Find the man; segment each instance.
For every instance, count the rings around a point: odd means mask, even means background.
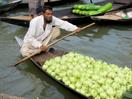
[[[44,0],[28,0],[29,11],[30,15],[32,18],[36,17],[36,16],[41,14],[40,10],[42,6],[43,8],[44,4]],[[42,3],[42,1],[43,1],[43,2]]]
[[[22,55],[24,56],[28,56],[35,53],[42,51],[44,51],[48,48],[47,47],[46,45],[50,42],[52,42],[55,38],[59,36],[60,31],[56,28],[53,28],[53,26],[55,26],[59,28],[66,29],[64,30],[71,31],[80,32],[80,28],[79,28],[76,26],[66,21],[60,20],[62,19],[57,18],[54,16],[53,15],[53,11],[51,7],[49,6],[45,6],[43,9],[43,15],[38,16],[34,18],[30,21],[30,25],[26,35],[25,35],[23,44],[21,50]]]

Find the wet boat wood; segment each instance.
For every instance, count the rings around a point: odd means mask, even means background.
[[[132,8],[128,8],[126,9],[120,10],[111,12],[109,13],[104,14],[106,15],[94,16],[92,18],[96,23],[101,24],[132,24]]]
[[[6,4],[0,5],[0,13],[3,13],[8,11],[16,7],[20,4],[22,0],[15,0]]]
[[[45,5],[49,5],[52,6],[52,7],[61,5],[69,3],[74,3],[80,1],[78,0],[45,0]],[[20,8],[28,8],[28,3],[27,2],[23,2],[17,7]],[[48,1],[49,1],[49,2],[48,3]]]

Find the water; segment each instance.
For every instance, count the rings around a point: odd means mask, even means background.
[[[77,96],[71,93],[67,90],[66,90],[58,84],[54,82],[50,79],[43,73],[30,62],[32,61],[27,61],[23,63],[16,67],[10,67],[9,65],[13,64],[14,63],[21,58],[19,51],[19,47],[16,42],[14,38],[15,34],[16,35],[20,37],[23,37],[27,29],[22,27],[17,26],[8,24],[1,21],[0,26],[0,57],[0,92],[5,93],[11,94],[12,95],[23,96],[29,99],[34,99],[38,96],[42,99],[70,99],[75,98],[77,99]],[[74,51],[87,55],[103,60],[109,63],[113,63],[122,66],[128,65],[131,69],[132,67],[132,35],[131,30],[132,32],[132,26],[95,26],[93,27],[85,30],[76,36],[72,36],[67,38],[61,42],[60,42],[56,45],[58,46],[65,49],[69,51]]]
[[[82,99],[77,96],[69,91],[65,89],[60,85],[49,78],[42,72],[37,68],[35,66],[31,61],[27,61],[23,63],[16,67],[14,67],[8,66],[13,64],[18,60],[22,58],[19,51],[19,47],[16,42],[13,36],[17,36],[22,37],[26,34],[27,28],[25,28],[9,24],[2,22],[0,22],[0,93],[6,93],[11,95],[22,96],[28,99],[36,99],[36,97],[40,97],[40,99]],[[69,37],[62,41],[56,44],[57,46],[67,50],[70,51],[75,51],[82,54],[94,57],[94,58],[106,61],[106,62],[119,65],[123,67],[127,65],[130,68],[132,68],[132,25],[126,26],[121,26],[117,25],[113,26],[106,25],[104,26],[100,26],[96,25],[83,31],[77,35],[76,35]],[[63,32],[61,36],[65,35],[66,33],[65,31],[61,31]]]

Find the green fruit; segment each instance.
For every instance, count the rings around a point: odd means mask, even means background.
[[[73,8],[72,13],[76,13],[76,10],[74,9]]]
[[[97,11],[90,11],[89,14],[90,16],[94,15],[98,15],[100,13]]]
[[[126,67],[124,68],[118,67],[118,66],[113,64],[109,64],[100,60],[95,60],[93,57],[85,56],[82,55],[74,52],[71,52],[61,57],[57,57],[49,60],[44,63],[46,64],[42,66],[43,70],[50,74],[52,76],[56,79],[60,81],[63,81],[64,83],[65,84],[77,91],[86,96],[92,95],[96,98],[94,99],[121,99],[123,93],[126,92],[128,92],[123,96],[126,98],[131,99],[132,87],[132,79],[131,81],[132,74],[132,70]],[[81,11],[82,14],[84,14],[84,11]]]
[[[76,10],[75,13],[78,14],[79,14],[80,10]]]
[[[101,6],[97,5],[93,5],[91,6],[87,6],[86,5],[85,10],[94,11],[95,11],[101,8]]]
[[[101,6],[93,4],[77,4],[79,5],[74,5],[73,7],[74,9],[87,10],[91,11],[98,10],[100,7],[101,9]]]
[[[73,7],[75,10],[78,6],[79,5],[74,5]]]
[[[108,3],[106,4],[97,10],[99,13],[103,13],[107,12],[112,9],[112,3]]]

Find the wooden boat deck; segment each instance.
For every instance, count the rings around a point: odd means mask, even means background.
[[[53,52],[45,52],[47,53],[43,52],[31,58],[38,64],[39,64],[40,67],[42,67],[45,62],[45,61],[58,56],[61,56],[67,53],[65,51],[57,50]]]
[[[22,20],[29,21],[33,18],[30,16],[13,16],[8,18],[13,19]]]

